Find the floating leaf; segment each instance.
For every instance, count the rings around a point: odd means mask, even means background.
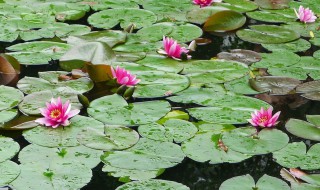
[[[261,60],[261,55],[258,53],[254,51],[242,49],[232,49],[229,54],[229,52],[222,52],[218,54],[217,53],[217,58],[220,59],[222,59],[236,61],[244,63],[248,65],[250,65],[253,63],[257,62]]]
[[[305,97],[305,98],[313,100],[318,101],[320,100],[320,81],[318,80],[314,81],[312,81],[301,84],[297,86],[296,91],[298,93],[302,93],[301,97],[302,96]]]
[[[240,13],[235,11],[227,10],[223,10],[225,11],[220,11],[210,16],[204,25],[204,30],[208,32],[224,32],[234,30],[239,28],[243,26],[246,22],[246,17]]]
[[[299,38],[300,36],[296,31],[273,25],[252,25],[251,24],[250,29],[243,29],[236,32],[237,36],[241,39],[252,43],[277,44],[292,41]]]
[[[18,114],[18,110],[14,109],[9,109],[11,110],[6,110],[0,111],[0,125],[2,122],[2,124],[11,120],[17,116]]]
[[[283,181],[279,179],[265,174],[260,178],[256,184],[255,184],[254,180],[249,174],[241,176],[234,177],[223,182],[221,185],[219,189],[222,190],[229,190],[236,189],[240,190],[257,189],[262,189],[260,190],[267,189],[273,189],[290,190],[290,187]]]
[[[318,115],[306,115],[308,122],[296,119],[291,118],[286,124],[285,126],[288,131],[293,134],[297,136],[301,137],[305,139],[315,140],[316,141],[320,141],[320,127],[319,129],[320,121],[320,116]]]
[[[169,103],[165,101],[152,101],[132,103],[127,103],[120,95],[114,94],[116,95],[105,96],[101,98],[95,100],[90,103],[88,110],[88,114],[94,118],[106,124],[127,125],[134,125],[151,123],[156,121],[162,117],[168,112],[169,112],[171,108]]]
[[[22,92],[19,90],[11,87],[0,85],[0,111],[12,108],[18,105],[22,100],[24,96]]]
[[[251,95],[263,93],[256,90],[251,87],[249,82],[250,76],[248,75],[245,76],[225,83],[224,84],[226,90],[231,91],[236,93],[241,94]]]
[[[224,0],[223,3],[219,3],[219,6],[221,6],[229,9],[235,11],[243,13],[243,12],[247,12],[252,11],[258,8],[257,4],[251,1],[247,0]]]
[[[228,10],[228,8],[226,8],[218,6],[206,6],[208,7],[204,7],[197,9],[192,9],[191,11],[187,12],[186,18],[187,18],[189,22],[195,23],[197,24],[201,24],[205,23],[208,18],[212,15],[216,13],[224,10]]]
[[[175,190],[189,190],[191,189],[182,184],[176,182],[163,180],[146,180],[148,181],[143,181],[131,182],[123,185],[117,188],[116,190],[126,190],[145,189],[152,188],[152,190],[174,189]]]
[[[298,52],[302,52],[306,51],[311,48],[311,44],[307,40],[301,39],[299,39],[294,41],[281,44],[262,44],[262,46],[268,50],[273,52],[276,53],[280,51],[285,51]],[[282,54],[282,56],[286,56],[286,54]]]
[[[279,68],[287,66],[291,66],[299,62],[301,58],[296,54],[291,52],[285,51],[275,51],[277,52],[269,53],[262,53],[260,54],[262,59],[258,62],[254,63],[251,67],[258,68],[266,68],[275,67]]]
[[[8,160],[12,158],[18,153],[20,148],[19,144],[12,139],[8,137],[0,136],[0,143],[1,147],[0,152],[0,163]]]
[[[261,130],[258,134],[256,134],[257,130],[253,127],[244,127],[242,128],[238,128],[223,134],[222,139],[223,143],[231,149],[239,152],[253,155],[257,155],[270,153],[281,149],[285,147],[289,142],[289,138],[286,134],[279,130],[275,129],[265,129]]]
[[[107,126],[103,129],[99,128],[98,129],[94,128],[90,128],[84,129],[80,132],[78,134],[77,138],[79,142],[80,143],[85,146],[94,149],[107,151],[114,150],[120,150],[128,148],[132,146],[138,142],[139,138],[139,134],[135,131],[129,128],[125,127],[119,127]]]
[[[137,62],[139,64],[149,67],[154,68],[157,70],[159,70],[167,72],[180,73],[184,68],[184,64],[176,60],[160,55],[152,54],[148,54],[145,58]]]
[[[20,170],[19,165],[14,162],[10,161],[4,161],[6,162],[1,162],[0,165],[1,176],[0,181],[0,186],[4,186],[8,184],[17,178],[20,173]]]
[[[294,143],[289,143],[286,147],[281,150],[277,151],[273,153],[273,157],[277,163],[285,167],[290,168],[295,168],[300,167],[301,169],[308,170],[315,170],[320,168],[320,157],[319,155],[320,145],[319,143],[314,145],[310,148],[308,152],[307,153],[307,148],[305,144],[302,142],[292,142]]]
[[[276,12],[260,11],[256,11],[252,12],[248,12],[246,13],[249,18],[254,19],[260,21],[273,23],[277,23],[294,22],[296,19],[296,17],[288,17],[285,15],[280,14]]]
[[[292,0],[279,0],[275,1],[269,0],[254,0],[254,2],[258,4],[260,8],[267,9],[281,9],[288,8],[289,6],[289,2]]]

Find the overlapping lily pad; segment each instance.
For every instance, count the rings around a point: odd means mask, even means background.
[[[19,144],[12,139],[8,137],[0,136],[0,143],[1,147],[0,152],[0,163],[8,160],[15,156],[18,152],[20,148]]]
[[[11,182],[17,178],[20,173],[20,170],[19,165],[14,162],[10,161],[4,161],[6,162],[1,162],[0,165],[1,176],[0,181],[0,186],[4,186],[9,184]]]
[[[286,147],[281,150],[277,151],[273,153],[273,157],[277,163],[285,167],[290,168],[295,168],[300,167],[301,169],[308,170],[315,170],[320,168],[320,158],[319,154],[320,148],[320,144],[314,144],[307,152],[307,148],[306,145],[302,142],[292,142],[294,143],[289,143]]]
[[[241,176],[234,177],[223,182],[221,185],[219,189],[222,190],[231,190],[236,189],[240,190],[259,189],[273,189],[290,190],[290,187],[283,181],[279,179],[265,174],[258,180],[256,184],[254,180],[249,174]]]
[[[205,21],[204,27],[203,27],[205,31],[212,32],[224,32],[234,30],[239,28],[243,26],[246,22],[246,17],[240,13],[235,11],[227,10],[222,10],[224,11],[220,11],[210,16],[206,22]]]
[[[306,98],[311,100],[320,101],[320,81],[318,80],[314,81],[312,81],[301,84],[297,86],[296,91],[298,93],[302,93],[301,97],[302,96]]]
[[[222,139],[223,143],[231,149],[235,151],[247,154],[255,155],[264,154],[270,153],[281,149],[285,147],[289,142],[289,138],[286,134],[279,130],[275,129],[263,129],[258,134],[254,127],[244,127],[242,128],[238,128],[223,134]]]
[[[169,112],[171,108],[169,103],[165,101],[152,101],[132,103],[127,103],[120,95],[114,94],[116,95],[105,96],[101,98],[95,100],[90,103],[88,110],[88,114],[94,118],[106,124],[125,125],[135,125],[151,123],[156,121],[162,117],[168,112]]]
[[[266,68],[275,67],[279,68],[286,66],[290,66],[295,64],[299,62],[301,58],[296,54],[291,52],[285,51],[276,51],[272,53],[262,53],[260,54],[262,59],[260,61],[253,64],[252,67],[257,68]]]
[[[251,76],[247,75],[246,76],[224,83],[225,88],[229,91],[231,91],[240,94],[252,95],[262,93],[252,88],[249,82],[250,77]]]
[[[140,135],[147,138],[160,141],[165,141],[172,142],[173,140],[177,143],[180,143],[184,141],[193,137],[198,130],[196,126],[195,126],[190,122],[178,119],[169,119],[162,125],[155,123],[144,125],[139,126],[138,130]]]
[[[18,114],[18,110],[14,109],[9,109],[11,110],[6,110],[0,111],[0,125],[2,122],[2,124],[11,120],[17,116]]]
[[[262,44],[263,47],[270,51],[276,52],[281,51],[301,52],[303,52],[311,48],[311,44],[307,40],[301,39],[299,39],[294,41],[281,44]],[[286,54],[282,54],[282,56],[286,56]]]
[[[69,147],[78,146],[79,142],[77,141],[77,137],[78,133],[88,127],[96,129],[104,130],[104,125],[100,122],[94,119],[88,117],[82,116],[75,116],[70,120],[71,124],[66,127],[52,128],[41,126],[39,126],[30,130],[24,131],[23,135],[28,142],[35,144],[47,147]]]
[[[169,72],[177,73],[181,72],[184,68],[184,64],[178,61],[161,55],[151,54],[151,55],[149,54],[143,59],[137,62],[138,64],[142,64],[142,65],[157,69],[162,71]]]
[[[116,190],[130,190],[141,189],[145,189],[152,188],[152,190],[161,190],[165,189],[183,190],[189,190],[191,189],[182,184],[176,182],[163,180],[146,180],[148,181],[143,181],[131,182],[123,185],[117,188]]]
[[[194,23],[198,24],[202,24],[212,15],[220,11],[226,10],[230,10],[227,8],[226,8],[218,6],[206,6],[208,7],[204,7],[197,9],[193,9],[187,13],[186,17],[188,21]]]
[[[258,8],[257,4],[251,1],[245,0],[224,0],[223,3],[219,3],[218,6],[221,6],[229,9],[235,11],[243,13],[243,12],[247,12],[252,11]]]
[[[301,137],[305,139],[315,140],[316,141],[320,141],[320,127],[319,129],[320,121],[320,116],[318,115],[306,115],[308,122],[296,119],[291,118],[285,125],[287,130],[291,133],[297,136]]]
[[[255,11],[253,12],[249,12],[245,13],[251,18],[260,21],[273,23],[277,23],[294,22],[296,19],[296,17],[287,17],[286,15],[278,14],[277,12],[259,11]]]
[[[240,39],[253,43],[276,44],[283,43],[292,41],[299,38],[300,36],[296,31],[289,29],[273,25],[252,25],[251,24],[250,29],[245,29],[237,31],[237,35]]]
[[[288,8],[289,6],[289,2],[292,0],[278,0],[274,2],[275,1],[265,0],[255,0],[254,2],[258,4],[260,8],[267,9],[281,9]]]
[[[113,171],[118,168],[122,172],[127,176],[130,178],[130,170],[145,171],[151,171],[153,172],[158,171],[158,173],[162,173],[161,171],[165,168],[173,167],[178,164],[184,159],[184,155],[179,146],[170,142],[165,142],[150,140],[145,138],[141,138],[137,144],[131,148],[121,151],[107,152],[100,158],[108,166],[105,169],[105,171],[109,168],[113,170],[106,172],[117,173]],[[136,176],[135,172],[132,173]],[[108,167],[109,164],[111,167]]]
[[[11,87],[0,85],[0,111],[12,108],[18,105],[22,100],[24,96],[22,92],[19,90]]]
[[[111,9],[98,12],[91,15],[88,19],[89,24],[90,24],[95,27],[99,28],[110,29],[117,25],[119,23],[122,28],[127,28],[130,24],[134,24],[136,28],[139,28],[151,25],[157,21],[157,17],[156,16],[153,12],[145,10],[132,8],[118,8],[116,9]]]
[[[88,91],[92,89],[93,87],[93,83],[89,78],[83,77],[78,79],[65,81],[59,80],[59,76],[68,74],[67,72],[59,71],[50,71],[46,72],[39,72],[39,78],[31,77],[25,77],[18,82],[17,87],[22,91],[27,94],[29,94],[46,90],[50,90],[52,91],[61,87],[68,87],[78,93],[83,93]]]

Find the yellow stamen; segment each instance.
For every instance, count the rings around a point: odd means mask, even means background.
[[[265,115],[263,118],[262,116],[259,120],[259,123],[262,123],[268,120],[268,119]]]
[[[51,110],[50,117],[53,118],[58,118],[61,114],[60,110],[56,109],[52,111]]]

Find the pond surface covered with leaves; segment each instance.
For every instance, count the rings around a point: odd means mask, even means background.
[[[320,188],[320,119],[319,103],[320,97],[320,20],[316,16],[320,15],[319,0],[222,0],[161,0],[87,0],[67,0],[63,1],[37,0],[0,0],[0,40],[1,44],[0,65],[0,189],[33,190],[51,189],[156,190],[210,190],[214,189],[233,190],[275,189],[280,190],[315,190]]]

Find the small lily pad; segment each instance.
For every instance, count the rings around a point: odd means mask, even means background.
[[[243,26],[246,22],[246,17],[240,13],[235,11],[229,10],[222,10],[224,11],[220,11],[210,16],[205,23],[203,27],[205,31],[210,32],[224,32],[234,30],[239,28]]]
[[[9,109],[11,110],[6,110],[0,111],[0,126],[2,122],[3,125],[4,123],[9,121],[16,117],[18,114],[18,110],[14,109]]]
[[[169,103],[165,101],[151,101],[132,103],[127,103],[120,95],[114,94],[116,95],[105,96],[101,98],[95,100],[90,103],[88,110],[88,114],[94,118],[106,124],[117,125],[132,125],[145,124],[154,122],[158,120],[162,117],[166,115],[166,113],[170,111],[171,107]]]
[[[0,85],[0,111],[12,108],[18,105],[22,100],[24,96],[22,92],[19,90],[11,87]]]
[[[304,39],[299,39],[294,41],[281,44],[262,44],[262,46],[268,50],[277,53],[275,52],[282,51],[301,52],[302,52],[306,51],[311,48],[311,43]],[[286,54],[283,54],[281,55],[286,56]]]
[[[315,140],[316,141],[320,141],[320,130],[319,126],[320,122],[320,116],[318,115],[307,115],[307,119],[309,122],[304,121],[296,119],[291,118],[286,124],[285,126],[288,131],[293,134],[299,137],[301,137],[305,139]]]
[[[263,190],[266,189],[273,189],[290,190],[290,188],[287,183],[277,178],[270,176],[266,175],[266,174],[261,177],[255,185],[254,179],[248,174],[246,175],[234,177],[223,182],[220,187],[219,189],[222,190],[232,190],[236,189],[240,190],[259,189]]]
[[[281,149],[285,147],[289,142],[289,138],[286,134],[279,130],[275,129],[265,129],[261,130],[258,134],[254,134],[258,131],[253,127],[244,127],[242,128],[238,128],[223,134],[222,139],[223,143],[231,149],[238,152],[254,155],[267,154]]]
[[[147,180],[145,181],[141,181],[131,182],[123,185],[117,188],[116,190],[129,190],[144,189],[148,189],[152,188],[152,190],[161,190],[165,189],[170,190],[189,190],[191,189],[182,184],[176,182],[164,180]]]
[[[313,170],[320,169],[320,157],[319,153],[320,149],[320,145],[319,143],[312,146],[307,153],[307,149],[306,145],[302,142],[292,142],[294,143],[289,143],[286,147],[280,150],[273,153],[273,157],[277,163],[285,167],[290,168],[295,168],[300,167],[301,169],[308,170]]]
[[[18,153],[20,148],[19,144],[12,139],[8,137],[0,136],[0,143],[1,147],[0,152],[0,163],[11,159],[12,158]]]

